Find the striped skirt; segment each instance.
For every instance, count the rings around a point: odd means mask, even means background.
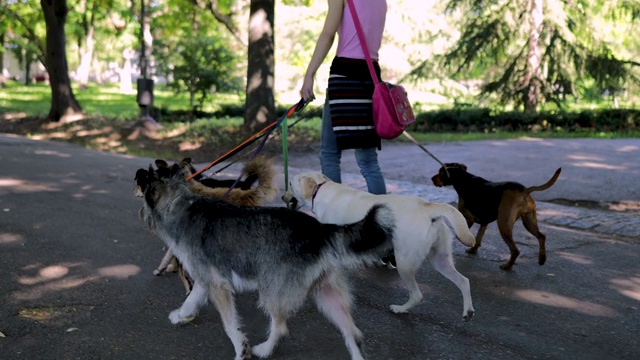
[[[332,124],[336,137],[338,148],[342,150],[356,148],[370,148],[374,147],[381,148],[381,141],[374,128],[372,112],[372,98],[374,85],[365,60],[336,57],[332,63],[328,85],[327,93]],[[379,66],[377,70],[379,75]]]

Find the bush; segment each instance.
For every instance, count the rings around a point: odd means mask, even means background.
[[[501,112],[496,112],[486,108],[456,108],[450,109],[421,112],[416,115],[416,121],[410,126],[410,130],[421,132],[469,132],[480,131],[484,132],[509,131],[540,131],[561,129],[565,131],[574,131],[580,129],[585,129],[597,131],[631,131],[640,129],[640,110],[632,109],[606,109],[575,112],[559,111],[555,112],[551,111],[531,113],[517,111]]]

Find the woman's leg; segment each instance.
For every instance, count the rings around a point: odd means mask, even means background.
[[[326,99],[323,111],[322,120],[321,139],[320,160],[322,173],[334,182],[341,183],[341,170],[340,166],[341,158],[341,152],[338,148],[336,138],[332,128],[330,112],[328,98]]]
[[[377,150],[374,146],[373,148],[355,149],[355,155],[362,174],[366,181],[369,192],[373,194],[386,194],[386,185],[379,166],[377,152]]]

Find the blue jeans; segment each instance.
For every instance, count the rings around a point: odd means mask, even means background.
[[[340,164],[342,151],[338,148],[336,138],[332,127],[328,99],[327,99],[324,106],[322,119],[320,160],[322,173],[334,182],[341,183],[341,169]],[[379,166],[377,152],[377,148],[373,148],[355,149],[355,156],[362,175],[367,183],[368,192],[374,194],[386,194],[386,185]]]

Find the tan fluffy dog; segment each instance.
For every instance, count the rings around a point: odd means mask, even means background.
[[[452,235],[449,226],[453,229],[456,237],[466,246],[473,246],[475,241],[461,213],[451,205],[439,203],[432,203],[415,196],[389,194],[385,195],[375,195],[331,181],[321,173],[304,173],[293,177],[288,190],[283,196],[283,200],[296,210],[307,204],[320,222],[340,225],[350,223],[362,219],[372,206],[382,203],[391,210],[395,218],[395,225],[393,233],[393,246],[399,274],[410,292],[409,300],[404,305],[391,305],[390,310],[396,313],[406,312],[421,301],[422,295],[415,278],[415,273],[426,256],[435,269],[455,284],[461,291],[463,298],[463,320],[469,320],[473,315],[474,311],[471,298],[469,280],[458,272],[454,266],[452,252]]]

